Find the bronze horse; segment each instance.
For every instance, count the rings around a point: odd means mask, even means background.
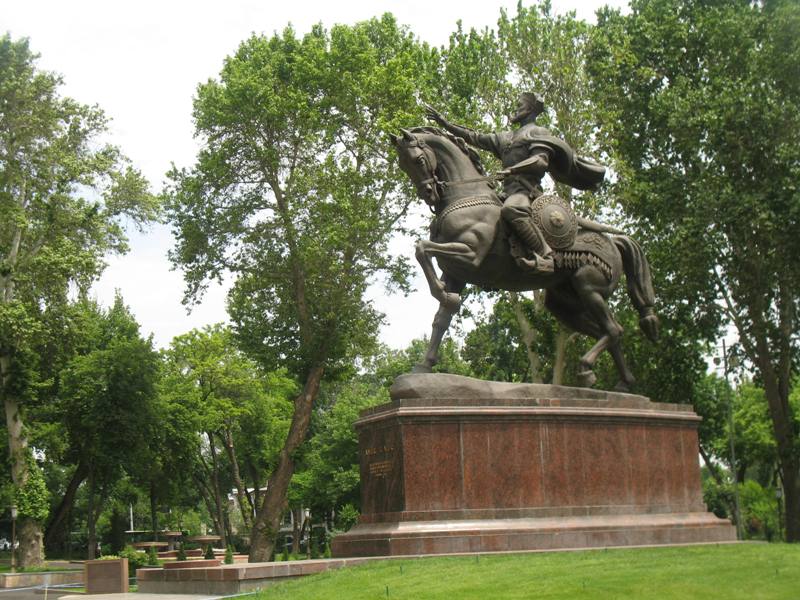
[[[485,176],[476,153],[464,145],[462,140],[434,127],[418,127],[391,138],[398,152],[400,166],[410,177],[420,198],[426,201],[436,216],[432,223],[430,240],[419,240],[416,245],[416,254],[433,296],[441,303],[434,319],[430,343],[422,362],[414,370],[427,373],[437,361],[440,343],[461,303],[461,293],[467,283],[486,289],[520,291],[546,289],[545,305],[556,318],[572,329],[597,339],[596,344],[581,358],[579,380],[580,386],[591,387],[597,380],[592,368],[602,351],[609,350],[621,378],[615,389],[627,392],[635,381],[624,359],[620,344],[623,330],[609,309],[607,301],[616,288],[624,271],[630,299],[640,315],[640,328],[652,342],[657,340],[659,321],[653,310],[654,296],[649,265],[639,245],[627,236],[607,234],[610,228],[583,220],[571,245],[556,251],[554,273],[524,271],[514,259],[510,248],[513,242],[506,233],[501,216],[502,204],[489,178]],[[438,277],[431,258],[435,258],[444,275]]]

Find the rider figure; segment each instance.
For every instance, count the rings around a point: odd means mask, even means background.
[[[519,256],[515,258],[521,267],[536,272],[552,272],[554,268],[552,251],[532,217],[531,201],[543,193],[541,182],[545,172],[550,172],[554,179],[580,189],[587,189],[602,181],[606,169],[592,161],[575,156],[573,151],[562,141],[552,137],[549,131],[535,124],[535,118],[544,111],[543,99],[539,94],[525,92],[520,95],[516,112],[511,118],[511,123],[520,125],[517,129],[486,134],[448,122],[441,113],[428,105],[426,109],[429,117],[451,133],[462,138],[471,145],[491,152],[502,161],[503,170],[499,174],[504,175],[504,203],[500,214],[534,258]]]

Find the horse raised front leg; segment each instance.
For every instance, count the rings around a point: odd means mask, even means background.
[[[447,297],[451,298],[454,296],[459,299],[457,303],[449,302],[441,302],[434,319],[432,326],[432,331],[430,341],[426,352],[421,362],[413,368],[413,372],[431,372],[432,368],[438,361],[439,348],[444,335],[449,328],[452,317],[458,310],[460,306],[460,293],[466,285],[462,282],[452,280],[445,275],[443,283]]]
[[[460,305],[460,295],[447,291],[445,284],[437,274],[431,260],[433,256],[443,256],[461,259],[467,263],[474,264],[478,257],[477,253],[467,244],[457,242],[439,243],[426,240],[419,240],[416,245],[416,257],[421,266],[429,286],[432,296],[442,304],[452,307],[454,313]]]

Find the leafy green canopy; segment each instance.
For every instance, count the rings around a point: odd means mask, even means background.
[[[696,339],[712,340],[724,322],[737,329],[741,352],[755,369],[770,411],[786,496],[787,540],[800,541],[800,458],[797,428],[789,395],[798,361],[798,311],[800,199],[797,184],[800,168],[800,5],[791,1],[750,2],[739,0],[690,1],[666,0],[636,0],[627,16],[612,10],[601,11],[589,56],[595,96],[606,108],[604,127],[620,173],[618,191],[626,211],[638,222],[649,241],[650,255],[658,268],[656,286],[668,309],[667,318],[684,323]]]
[[[800,170],[800,36],[800,12],[794,2],[770,2],[763,5],[740,1],[690,2],[667,1],[634,1],[630,17],[609,10],[600,14],[591,62],[597,96],[606,109],[603,129],[613,143],[620,175],[618,188],[626,210],[649,233],[656,263],[669,270],[660,282],[660,293],[683,299],[683,307],[673,302],[673,310],[685,310],[704,334],[712,334],[725,305],[719,302],[728,292],[737,305],[731,313],[740,319],[742,342],[754,346],[752,323],[765,318],[776,323],[781,289],[795,289],[800,271],[794,258],[800,249],[796,233],[800,211],[796,186]],[[777,349],[783,344],[777,331],[769,331]]]
[[[83,105],[57,94],[62,79],[54,74],[37,70],[35,64],[37,56],[30,51],[27,40],[14,41],[6,34],[0,38],[0,294],[0,346],[13,345],[28,332],[35,330],[28,319],[42,307],[63,303],[69,282],[86,288],[103,267],[103,255],[110,251],[122,252],[126,249],[122,218],[127,216],[140,225],[155,217],[157,205],[141,175],[130,167],[117,148],[97,143],[108,122],[99,107]]]
[[[122,469],[132,472],[137,470],[137,461],[149,463],[151,458],[147,450],[156,437],[155,432],[157,428],[156,384],[159,373],[159,356],[152,346],[152,340],[141,338],[138,325],[118,295],[113,307],[106,311],[90,305],[86,307],[95,330],[88,336],[90,347],[87,352],[72,357],[60,374],[61,386],[58,402],[61,414],[76,462],[83,462],[94,476],[104,483],[111,483],[122,475]]]
[[[266,366],[287,365],[292,373],[302,374],[313,364],[324,363],[328,370],[350,364],[352,357],[370,344],[382,315],[363,298],[369,281],[382,271],[392,284],[405,286],[409,265],[387,255],[389,234],[398,230],[409,199],[385,135],[421,121],[415,98],[433,53],[396,25],[392,17],[386,16],[353,26],[335,26],[329,33],[318,26],[300,39],[290,27],[274,37],[252,36],[225,63],[219,77],[199,86],[194,108],[195,125],[204,145],[194,168],[170,172],[169,212],[178,242],[171,259],[185,271],[188,300],[196,299],[210,280],[231,271],[237,277],[229,297],[229,310],[244,346]]]
[[[82,105],[57,93],[62,80],[55,74],[38,70],[27,40],[14,41],[8,35],[0,36],[0,399],[4,404],[13,484],[23,491],[38,473],[30,467],[25,410],[40,393],[36,386],[51,368],[47,359],[54,355],[68,326],[70,292],[85,292],[102,270],[105,253],[126,251],[125,218],[140,226],[157,216],[158,202],[148,193],[146,180],[128,164],[117,148],[101,143],[107,122],[100,108]],[[36,566],[41,560],[41,511],[21,523],[22,548],[21,566]]]

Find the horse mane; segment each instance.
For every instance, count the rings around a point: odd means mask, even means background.
[[[480,156],[477,151],[468,145],[464,139],[442,129],[431,126],[419,126],[411,129],[411,133],[427,133],[444,137],[456,145],[471,161],[479,173],[483,176],[488,176],[482,164]]]

